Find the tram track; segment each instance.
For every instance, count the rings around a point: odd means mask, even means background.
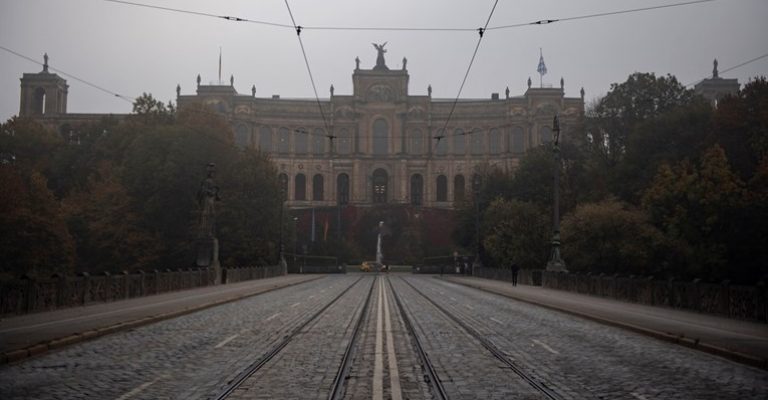
[[[538,392],[552,400],[562,400],[562,396],[550,388],[544,383],[539,381],[529,374],[521,367],[508,358],[503,351],[496,346],[481,333],[453,312],[436,302],[417,288],[406,279],[398,277],[403,282],[449,319],[477,341],[497,359]],[[400,297],[395,290],[394,286],[390,285],[394,296],[410,334],[414,341],[436,395],[443,399],[449,398],[433,365],[424,349],[405,308]]]
[[[258,359],[242,371],[226,385],[222,391],[212,398],[218,400],[227,399],[247,381],[261,371],[285,349],[292,342],[305,331],[307,327],[316,322],[334,305],[365,279],[361,277],[346,288],[329,302],[306,318],[288,332],[285,336]],[[355,322],[350,339],[345,349],[332,385],[329,391],[329,399],[336,399],[343,395],[344,378],[349,369],[349,361],[353,356],[364,320],[368,314],[370,306],[372,294],[374,290],[374,284],[370,285],[367,297]]]

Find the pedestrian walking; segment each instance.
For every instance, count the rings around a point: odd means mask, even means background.
[[[510,265],[513,286],[517,286],[519,267],[515,262],[512,262],[511,267]]]

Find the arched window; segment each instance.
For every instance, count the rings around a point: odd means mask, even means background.
[[[418,174],[414,174],[411,178],[411,204],[415,206],[419,206],[423,204],[423,179],[422,175]]]
[[[463,175],[459,174],[454,177],[454,202],[463,202],[465,199],[465,180]]]
[[[350,188],[349,181],[349,176],[344,173],[337,175],[337,200],[339,204],[344,205],[348,204],[350,196],[349,189]]]
[[[34,101],[32,105],[32,110],[34,114],[40,115],[45,114],[46,93],[44,88],[38,87],[34,92]]]
[[[388,175],[386,171],[382,169],[376,169],[373,174],[373,203],[387,203],[388,179]]]
[[[524,136],[524,132],[522,127],[513,127],[511,135],[511,149],[510,149],[512,153],[523,153],[525,149]]]
[[[320,201],[324,200],[324,177],[320,174],[316,174],[313,178],[313,200]]]
[[[436,137],[440,137],[442,139],[433,139],[434,141],[435,155],[445,155],[447,152],[447,139],[445,136],[445,132],[442,128],[438,133]]]
[[[539,128],[540,138],[540,143],[543,144],[551,142],[553,138],[552,135],[552,131],[551,127],[547,126],[543,126]]]
[[[389,129],[387,121],[381,118],[375,120],[373,126],[373,154],[378,155],[383,155],[388,154],[388,149]]]
[[[294,133],[294,154],[306,154],[308,151],[308,131],[303,128],[298,128]]]
[[[421,130],[416,129],[409,132],[409,148],[408,150],[409,154],[418,155],[424,153],[424,140],[423,135]]]
[[[346,128],[340,130],[335,140],[336,150],[339,154],[351,154],[352,144],[351,137],[349,132]]]
[[[282,154],[287,154],[290,150],[290,131],[284,127],[279,129],[278,134],[278,152]]]
[[[436,182],[436,201],[443,202],[447,201],[447,178],[443,175],[438,175]]]
[[[272,133],[271,129],[267,126],[263,126],[260,128],[259,139],[259,147],[260,151],[265,152],[272,152]]]
[[[502,153],[502,136],[500,130],[496,128],[492,128],[489,133],[489,149],[491,154],[498,154]]]
[[[316,155],[321,155],[325,154],[325,144],[327,139],[326,134],[324,130],[319,128],[315,129],[312,140],[313,140],[313,153]]]
[[[296,175],[295,179],[294,200],[301,201],[306,201],[306,178],[304,174],[300,173]]]
[[[462,129],[456,129],[453,134],[454,134],[453,141],[453,154],[458,155],[462,155],[466,154],[466,137]]]
[[[288,175],[284,173],[280,173],[278,176],[278,182],[280,186],[281,198],[283,200],[287,199],[288,193]]]
[[[247,147],[250,142],[250,133],[247,125],[243,124],[239,124],[236,128],[235,133],[235,141],[237,146],[242,147]]]
[[[484,153],[484,144],[485,132],[478,130],[473,130],[469,135],[471,143],[471,151],[473,155],[479,155]]]

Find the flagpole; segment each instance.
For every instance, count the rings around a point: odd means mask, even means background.
[[[219,63],[218,68],[218,84],[220,85],[222,84],[221,77],[222,58],[222,49],[220,45]]]

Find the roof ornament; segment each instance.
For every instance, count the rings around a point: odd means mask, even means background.
[[[231,75],[230,80],[230,86],[232,86],[233,88],[234,84],[234,79],[233,75]]]
[[[332,98],[334,95],[334,88],[333,84],[331,84],[330,89],[330,94]]]
[[[201,78],[200,74],[198,74],[196,80],[197,85],[198,89],[201,83]]]
[[[255,97],[256,91],[256,89],[255,84],[254,84],[251,89],[252,95],[252,97]]]
[[[431,98],[432,92],[432,87],[430,83],[428,86],[428,96],[430,96]]]
[[[509,99],[510,91],[509,87],[507,85],[505,92],[506,99]]]
[[[528,90],[529,88],[530,90],[532,83],[532,81],[530,77],[529,77],[527,81]]]
[[[176,91],[177,97],[181,96],[180,95],[180,91],[181,89],[180,84],[177,84]]]
[[[585,91],[583,87],[582,87],[580,91],[581,99],[583,102],[585,95]]]
[[[407,63],[407,58],[405,57],[403,57],[402,66],[402,70],[404,70],[404,72],[407,68],[406,69]]]
[[[560,83],[561,89],[564,89],[564,79],[561,77]]]
[[[384,54],[388,51],[383,48],[389,42],[384,42],[383,44],[379,44],[373,43],[372,44],[376,49],[378,53],[375,67],[372,69],[377,70],[389,70],[385,63]]]
[[[48,57],[47,53],[44,53],[44,57],[43,72],[48,72]]]
[[[714,64],[713,73],[713,79],[719,78],[718,67],[718,63],[717,59],[714,59],[713,66]]]
[[[355,70],[359,70],[360,68],[360,61],[359,57],[356,57],[355,60],[356,65]]]

